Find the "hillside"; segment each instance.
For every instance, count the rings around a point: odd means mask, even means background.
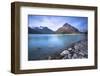
[[[76,33],[80,33],[78,29],[67,23],[66,23],[56,31],[57,34],[61,33],[62,34],[69,34]]]

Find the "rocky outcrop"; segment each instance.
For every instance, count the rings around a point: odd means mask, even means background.
[[[58,33],[63,34],[69,34],[76,33],[80,33],[78,29],[67,23],[66,23],[56,31],[56,33],[60,34]]]
[[[60,53],[60,57],[63,59],[74,59],[87,58],[88,56],[88,51],[87,44],[87,40],[82,40],[76,43],[72,44],[73,45],[67,48],[65,49],[67,50],[65,50]]]
[[[88,45],[87,40],[88,39],[83,39],[85,40],[81,40],[77,42],[72,44],[69,46],[64,50],[57,55],[53,56],[50,57],[49,55],[49,59],[77,59],[88,58],[88,48],[87,43]]]

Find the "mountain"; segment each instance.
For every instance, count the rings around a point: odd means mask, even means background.
[[[67,23],[66,23],[55,32],[58,34],[69,34],[76,33],[80,33],[80,31],[78,29]]]
[[[28,28],[28,33],[31,34],[42,34],[40,32],[29,27]]]
[[[53,31],[47,27],[40,26],[38,27],[33,27],[35,28],[28,27],[28,33],[31,34],[72,34],[76,33],[76,34],[80,33],[85,34],[85,32],[80,32],[78,29],[67,23],[66,23],[61,27],[59,28],[55,31]]]
[[[47,27],[39,26],[41,27],[36,27],[32,28],[28,27],[28,33],[33,34],[54,34],[54,31],[53,31]]]

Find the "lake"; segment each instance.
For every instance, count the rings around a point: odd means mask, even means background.
[[[85,35],[86,34],[29,34],[28,37],[28,60],[47,60],[49,56],[51,56],[55,55],[59,53],[65,49],[66,49],[67,46],[71,45],[71,44],[81,40],[84,39]]]

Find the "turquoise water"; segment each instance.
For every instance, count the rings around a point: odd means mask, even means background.
[[[83,39],[85,36],[84,34],[74,34],[76,35],[72,34],[74,35],[62,34],[29,34],[28,37],[28,60],[44,60],[48,59],[48,57],[56,54],[61,52],[62,51],[68,46],[73,43]]]

